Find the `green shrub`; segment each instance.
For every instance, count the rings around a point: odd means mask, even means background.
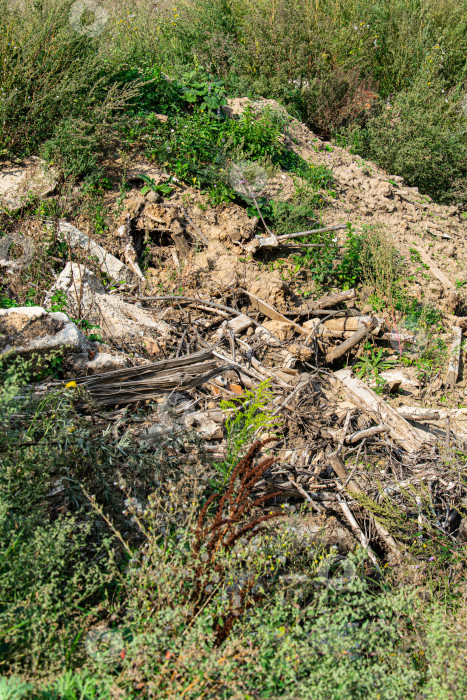
[[[234,466],[252,441],[260,436],[262,432],[275,432],[281,427],[281,421],[279,417],[273,415],[273,411],[267,407],[273,397],[267,380],[259,385],[254,391],[247,390],[241,398],[221,402],[221,409],[231,412],[226,420],[227,442],[227,452],[226,459],[216,466],[224,477],[227,478]]]
[[[340,254],[338,242],[335,232],[331,231],[316,234],[312,233],[300,238],[300,242],[316,244],[316,247],[304,248],[300,253],[292,256],[298,268],[303,267],[308,271],[318,291],[338,285],[341,289],[349,289],[356,286],[363,280],[363,261],[366,244],[366,233],[356,233],[348,223],[344,249]]]
[[[365,157],[373,160],[390,172],[402,175],[408,184],[417,187],[438,201],[467,203],[467,191],[465,185],[467,174],[467,119],[460,106],[462,94],[462,85],[449,89],[447,79],[443,77],[440,64],[442,60],[440,50],[436,50],[425,64],[411,87],[397,94],[389,107],[383,106],[379,115],[370,119],[365,128],[350,129],[350,138],[353,142],[354,151]]]
[[[121,70],[122,55],[108,50],[108,57],[101,49],[109,44],[109,25],[104,25],[102,34],[95,39],[77,32],[71,25],[69,19],[72,1],[42,3],[28,2],[24,10],[16,10],[8,3],[3,2],[0,25],[0,59],[2,67],[0,86],[3,98],[0,102],[0,149],[3,155],[28,155],[37,153],[41,147],[46,158],[62,163],[64,175],[81,175],[95,169],[98,159],[114,145],[115,130],[114,123],[119,112],[134,98],[138,90],[132,83],[124,84],[113,79],[113,75]]]
[[[310,3],[305,0],[280,0],[272,5],[256,0],[227,3],[223,0],[199,0],[180,10],[181,17],[171,29],[174,62],[188,63],[195,60],[208,70],[223,76],[232,90],[279,99],[312,128],[329,136],[345,130],[346,142],[384,167],[403,176],[410,182],[440,201],[465,200],[465,117],[459,108],[459,97],[465,90],[465,60],[464,41],[466,22],[465,8],[454,0],[397,0],[389,5],[381,0],[345,0]]]
[[[62,669],[75,654],[82,655],[81,635],[100,618],[102,606],[110,589],[114,589],[119,567],[113,560],[121,556],[104,521],[99,522],[87,494],[106,507],[107,514],[118,523],[122,521],[125,495],[117,483],[124,478],[135,496],[144,497],[157,484],[160,452],[157,446],[147,454],[131,447],[131,440],[125,432],[115,440],[109,433],[107,424],[93,431],[79,409],[88,400],[72,382],[37,398],[26,384],[34,375],[33,363],[17,362],[1,370],[0,411],[0,450],[1,458],[0,481],[0,664],[3,673],[24,671],[39,675]],[[125,532],[130,535],[131,523],[125,522]]]
[[[291,518],[273,529],[261,522],[269,511],[250,512],[237,497],[235,480],[220,500],[206,500],[214,472],[188,454],[168,460],[168,446],[173,451],[173,436],[144,451],[123,434],[119,437],[85,420],[79,409],[84,397],[73,385],[36,397],[26,386],[28,367],[4,375],[0,397],[0,450],[2,457],[0,473],[0,653],[2,698],[53,700],[123,697],[250,697],[259,686],[264,697],[346,698],[350,697],[413,698],[462,697],[465,693],[463,667],[465,651],[462,616],[458,616],[456,630],[453,617],[421,601],[406,587],[392,593],[389,575],[368,576],[366,555],[359,549],[344,560],[351,574],[346,580],[323,573],[327,555],[318,543],[304,541]],[[256,412],[264,397],[250,397],[243,423],[236,412],[229,428],[235,455],[256,428],[270,427],[272,416],[257,417]],[[217,531],[222,538],[244,528],[244,537],[223,546],[217,536],[212,547],[211,511],[217,505],[230,508]],[[123,477],[128,483],[123,490],[113,482]],[[247,595],[240,594],[246,581],[250,581]]]

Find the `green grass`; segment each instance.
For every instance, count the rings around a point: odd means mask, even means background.
[[[271,6],[257,0],[228,3],[223,0],[200,0],[180,10],[180,19],[170,29],[173,35],[173,69],[196,60],[208,70],[223,78],[236,94],[262,95],[279,99],[319,133],[336,137],[362,155],[371,158],[391,172],[403,175],[408,182],[441,201],[466,201],[465,182],[467,155],[466,119],[460,105],[466,90],[464,37],[466,24],[465,2],[450,0],[398,0],[389,6],[381,0],[347,0],[311,2],[304,0],[280,0]],[[373,94],[370,108],[366,107],[365,89]]]
[[[208,573],[202,551],[196,550],[198,513],[211,488],[206,476],[216,472],[203,461],[197,463],[187,435],[162,439],[153,451],[142,451],[124,430],[116,438],[103,421],[93,425],[86,419],[93,407],[76,408],[84,398],[74,386],[58,388],[41,398],[27,392],[28,366],[21,365],[3,375],[0,403],[2,469],[0,475],[0,658],[2,698],[112,698],[119,692],[127,697],[252,697],[260,686],[263,697],[280,698],[306,697],[459,698],[464,696],[465,613],[459,586],[449,583],[456,564],[462,560],[462,551],[427,529],[422,544],[416,536],[416,512],[412,521],[394,515],[383,502],[366,504],[412,547],[414,556],[430,567],[423,588],[396,585],[389,569],[372,573],[361,549],[346,558],[351,577],[346,585],[322,575],[329,555],[318,543],[302,541],[290,520],[265,529],[249,542],[240,540],[232,550],[216,549],[217,568]],[[234,589],[248,570],[256,585],[221,645],[216,641]],[[255,429],[266,424],[254,417],[263,400],[252,397],[245,424],[234,419],[230,430],[235,462],[237,442],[250,439]],[[212,583],[203,593],[202,604],[190,594],[202,570]],[[177,440],[179,457],[168,463],[166,450]],[[407,493],[407,506],[412,507],[416,495]],[[439,591],[443,594],[445,610],[437,602]],[[425,602],[416,595],[423,590]]]
[[[53,0],[45,5],[29,4],[25,20],[5,4],[0,25],[1,86],[5,97],[0,104],[0,149],[5,155],[41,152],[60,164],[66,176],[97,174],[103,156],[118,147],[122,127],[130,137],[144,130],[151,141],[152,114],[215,114],[228,95],[260,95],[277,98],[319,132],[338,137],[357,152],[372,159],[440,201],[464,202],[467,161],[467,122],[461,104],[466,88],[464,40],[466,18],[465,3],[452,0],[398,0],[389,7],[381,0],[323,0],[318,2],[280,0],[270,7],[257,0],[228,3],[224,0],[200,0],[158,15],[134,6],[109,8],[109,19],[95,38],[76,32],[68,20],[72,1]],[[165,158],[187,177],[194,178],[193,161],[206,145],[206,129],[214,130],[198,115],[184,136],[166,134],[158,149],[179,148],[179,158]],[[255,135],[255,152],[270,155],[270,143],[261,143],[260,133]],[[364,89],[373,91],[373,108],[365,107]],[[237,124],[231,135],[234,143],[243,136]],[[201,145],[192,142],[199,128]],[[301,89],[292,83],[300,80],[306,87]]]

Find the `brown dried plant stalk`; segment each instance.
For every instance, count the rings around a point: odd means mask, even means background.
[[[246,454],[232,470],[227,487],[224,493],[219,492],[212,495],[206,502],[199,515],[193,552],[200,560],[197,566],[192,598],[195,602],[195,616],[203,606],[213,590],[222,587],[222,583],[225,579],[225,567],[219,554],[229,552],[240,539],[247,542],[258,532],[258,525],[280,515],[275,513],[247,516],[266,501],[280,494],[274,493],[252,499],[252,493],[256,485],[266,472],[276,461],[274,457],[268,457],[256,464],[255,460],[263,447],[275,438],[269,438],[254,443]],[[228,610],[216,628],[216,643],[220,644],[226,639],[235,621],[250,604],[248,600],[256,597],[249,595],[254,585],[254,576],[249,576],[247,581],[236,587],[235,594],[230,596]],[[213,519],[208,518],[209,509],[217,500],[219,501]]]

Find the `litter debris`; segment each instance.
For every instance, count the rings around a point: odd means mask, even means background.
[[[59,232],[63,234],[66,242],[73,248],[78,247],[85,251],[87,255],[95,258],[101,270],[107,274],[109,278],[117,282],[128,281],[133,281],[135,272],[128,267],[114,256],[109,253],[101,246],[71,224],[59,220],[58,225]]]
[[[285,270],[274,263],[293,248],[313,249],[325,243],[300,243],[301,236],[331,234],[336,251],[343,250],[338,232],[349,230],[348,211],[338,204],[358,203],[358,218],[390,226],[400,234],[404,254],[414,248],[434,279],[429,284],[450,313],[459,307],[461,285],[454,283],[456,247],[464,240],[459,216],[421,200],[419,192],[377,170],[368,174],[344,150],[334,146],[328,157],[336,182],[336,200],[325,209],[328,225],[309,230],[307,223],[294,227],[307,230],[277,235],[267,227],[260,210],[254,218],[232,201],[208,209],[198,192],[150,164],[136,164],[126,179],[151,185],[128,194],[106,241],[113,254],[67,221],[58,221],[58,229],[74,252],[85,253],[110,280],[130,283],[108,291],[91,263],[68,262],[47,295],[46,306],[58,290],[64,292],[70,316],[97,326],[108,345],[92,344],[65,315],[35,308],[0,310],[0,354],[31,352],[31,348],[69,347],[71,377],[103,410],[142,412],[136,436],[142,449],[155,449],[161,437],[189,430],[197,434],[209,459],[222,460],[228,453],[228,420],[251,407],[254,393],[267,384],[268,400],[256,410],[269,414],[272,423],[259,428],[253,439],[269,439],[276,458],[255,486],[255,497],[266,500],[274,494],[274,506],[305,501],[313,512],[303,529],[348,552],[357,540],[376,567],[380,556],[397,558],[406,553],[403,542],[373,515],[369,504],[389,497],[393,507],[407,513],[404,491],[417,485],[427,487],[440,530],[450,537],[467,537],[456,503],[466,495],[463,480],[450,469],[457,448],[467,444],[467,409],[435,406],[439,386],[461,391],[463,331],[467,329],[467,317],[449,317],[454,338],[437,376],[424,385],[421,368],[414,364],[429,342],[427,328],[395,320],[393,309],[353,288],[340,291],[331,286],[325,296],[318,286],[303,289],[292,264]],[[274,179],[245,160],[232,170],[237,192],[254,204],[256,194],[282,191],[291,178],[282,172]],[[299,151],[310,162],[320,162],[323,143],[312,149],[308,130],[294,123]],[[141,263],[143,251],[157,249],[159,269]],[[430,257],[422,247],[413,246],[414,233],[430,237]],[[244,168],[251,168],[257,182],[244,182]],[[232,107],[242,111],[248,102],[238,99]],[[220,406],[228,398],[235,409]],[[443,252],[442,271],[435,262]],[[414,515],[422,521],[422,506]]]

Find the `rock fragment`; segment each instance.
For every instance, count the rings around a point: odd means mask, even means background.
[[[84,317],[99,326],[103,336],[108,336],[120,340],[128,340],[145,336],[149,333],[155,336],[157,340],[167,338],[172,328],[163,320],[156,320],[142,308],[121,300],[118,296],[107,294],[103,286],[94,274],[83,265],[68,262],[64,269],[55,283],[49,291],[46,299],[50,299],[56,290],[64,291],[67,296],[69,306],[75,316],[80,318]]]
[[[66,314],[60,312],[48,313],[43,307],[17,307],[19,308],[0,309],[0,356],[31,356],[34,352],[46,357],[58,351],[69,353],[83,353],[89,348],[89,341]]]
[[[19,164],[8,164],[0,170],[0,208],[13,212],[19,209],[33,196],[45,197],[53,192],[58,180],[56,168],[47,168],[45,161],[35,157],[31,157]]]

